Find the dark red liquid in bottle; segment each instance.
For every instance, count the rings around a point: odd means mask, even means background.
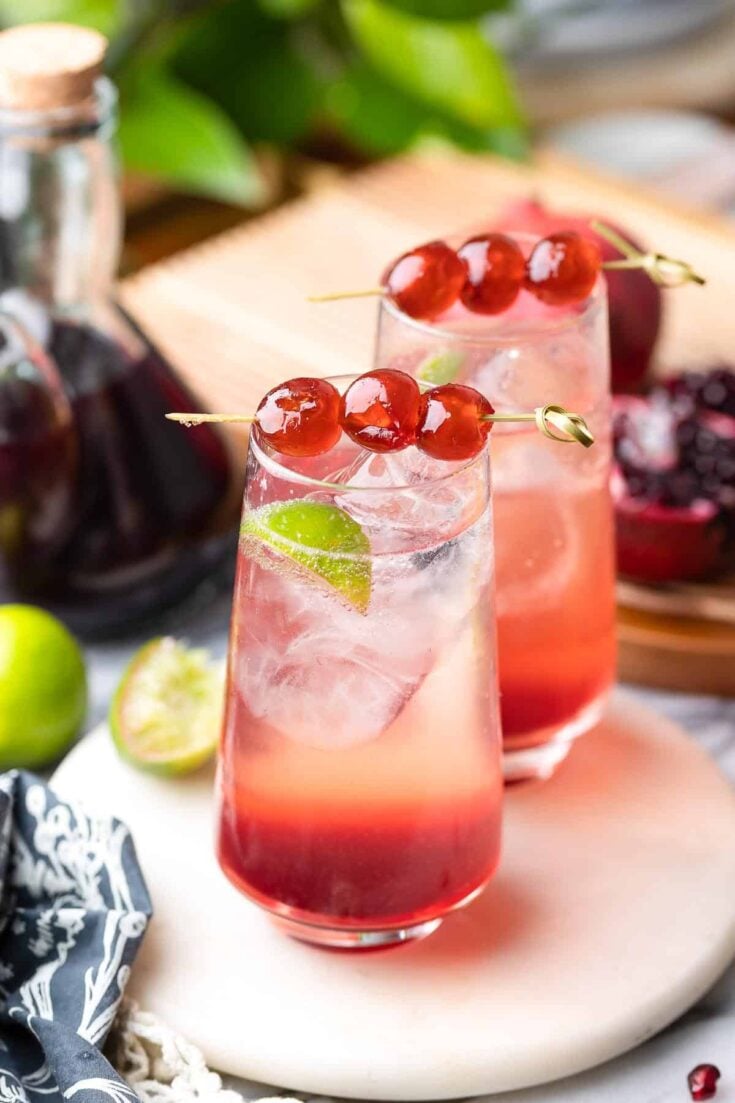
[[[43,587],[69,531],[69,517],[73,502],[76,467],[76,447],[68,411],[58,405],[42,380],[23,364],[18,374],[0,376],[0,600],[6,600],[29,589],[33,591]],[[0,369],[8,348],[7,341],[0,331]]]
[[[34,538],[39,555],[18,555],[0,577],[0,601],[31,600],[45,604],[83,634],[103,635],[138,621],[185,596],[232,548],[237,504],[231,494],[231,463],[225,444],[211,425],[189,429],[164,419],[168,411],[197,409],[194,399],[156,350],[136,332],[132,343],[144,355],[131,355],[121,344],[89,325],[64,320],[52,322],[46,347],[61,376],[72,409],[71,427],[61,434],[27,406],[24,425],[0,460],[0,497],[12,499],[23,469],[35,475],[23,478],[28,518],[26,545]],[[55,512],[64,515],[56,530],[46,518]],[[8,396],[0,386],[0,418]]]

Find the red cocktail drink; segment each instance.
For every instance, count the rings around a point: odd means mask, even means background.
[[[390,457],[367,452],[346,440],[317,460],[290,460],[270,454],[255,429],[251,445],[231,633],[226,716],[220,763],[219,856],[223,869],[238,888],[267,909],[298,937],[332,946],[376,946],[430,932],[446,912],[471,899],[489,879],[499,858],[501,781],[495,672],[487,451],[466,464],[435,461],[411,448]]]

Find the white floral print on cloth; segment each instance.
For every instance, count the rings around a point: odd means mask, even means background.
[[[151,905],[128,829],[114,818],[90,818],[77,807],[59,799],[50,788],[31,775],[16,771],[0,776],[0,1101],[11,1103],[111,1103],[134,1103],[136,1094],[100,1053],[121,1001],[131,967],[151,914]]]

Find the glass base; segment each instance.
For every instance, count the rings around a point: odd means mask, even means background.
[[[271,919],[283,932],[300,941],[324,948],[343,950],[372,950],[388,948],[424,938],[436,931],[442,922],[442,918],[434,918],[405,928],[371,931],[365,930],[329,928],[309,924],[282,916],[272,914]]]
[[[490,878],[490,873],[485,880],[462,898],[451,905],[440,915],[402,927],[377,929],[373,930],[344,927],[333,927],[311,923],[268,907],[269,917],[276,927],[295,939],[322,948],[338,950],[374,950],[390,948],[425,938],[437,930],[446,916],[469,905],[483,892]]]
[[[551,777],[570,752],[573,741],[592,729],[600,720],[607,697],[606,692],[594,700],[563,726],[539,730],[503,743],[503,773],[506,784],[535,780],[542,781]]]
[[[424,938],[435,932],[448,915],[467,906],[481,895],[495,871],[495,864],[488,872],[483,881],[465,895],[442,909],[440,914],[404,926],[368,928],[340,926],[336,916],[334,928],[323,922],[311,922],[304,914],[276,901],[255,893],[222,859],[220,854],[220,866],[225,876],[242,895],[265,912],[272,924],[284,933],[300,941],[322,948],[340,950],[375,950],[397,946]]]

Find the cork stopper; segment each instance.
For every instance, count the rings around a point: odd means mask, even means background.
[[[0,107],[31,111],[40,111],[71,106],[84,102],[92,95],[95,81],[102,71],[107,47],[107,40],[96,31],[74,25],[58,23],[38,23],[19,26],[0,32]]]

